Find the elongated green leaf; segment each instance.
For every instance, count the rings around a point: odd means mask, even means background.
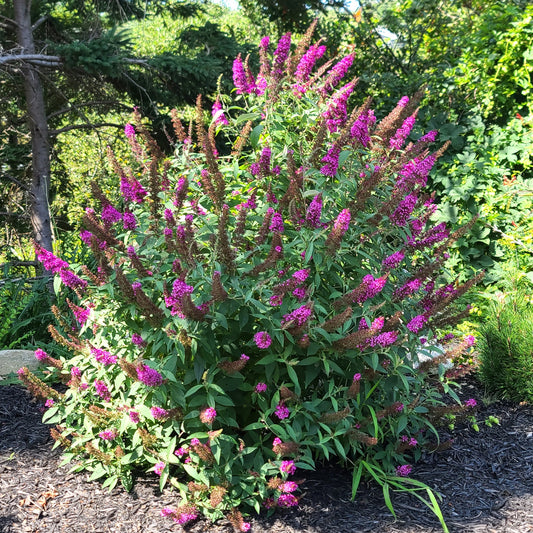
[[[362,462],[360,462],[357,468],[358,469],[354,468],[353,472],[352,483],[352,492],[351,497],[352,501],[354,500],[359,486],[362,474],[363,466]]]
[[[389,485],[386,481],[382,486],[383,490],[383,494],[385,503],[387,507],[395,518],[397,518],[396,515],[395,511],[393,507],[392,502],[390,498],[390,489]]]

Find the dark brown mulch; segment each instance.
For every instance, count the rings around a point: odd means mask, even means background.
[[[69,467],[59,467],[61,451],[53,450],[48,428],[42,424],[40,408],[20,386],[0,386],[0,533],[30,532],[35,533],[123,533],[180,531],[180,527],[159,516],[161,507],[176,504],[174,494],[167,490],[160,495],[156,479],[138,481],[130,495],[119,488],[110,493],[96,482],[87,482],[87,474],[68,474]],[[427,455],[414,469],[412,476],[430,485],[443,496],[441,507],[450,531],[460,533],[533,533],[533,406],[498,402],[480,408],[477,415],[480,431],[465,426],[454,430],[454,447],[445,452]],[[425,533],[441,531],[438,519],[416,499],[405,494],[394,495],[393,501],[399,520],[394,519],[384,504],[380,487],[362,484],[355,501],[350,501],[351,476],[336,466],[323,466],[316,472],[308,474],[299,508],[268,516],[251,517],[252,531],[264,533],[357,533],[370,532],[397,533]],[[186,530],[192,532],[230,533],[232,529],[227,522],[213,525],[201,519]],[[463,383],[463,396],[481,398],[484,392],[471,377]],[[487,427],[482,422],[490,415],[499,417],[500,426]]]

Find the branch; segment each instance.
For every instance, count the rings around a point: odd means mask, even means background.
[[[34,31],[43,23],[48,19],[48,15],[44,15],[38,19],[32,26],[32,31]]]
[[[103,127],[115,127],[121,129],[123,128],[123,125],[118,124],[114,123],[109,123],[103,122],[105,123],[99,123],[77,124],[71,125],[61,128],[57,130],[49,130],[50,137],[53,137],[58,135],[72,130],[81,129],[95,129]]]
[[[25,213],[4,212],[0,212],[0,216],[12,217],[29,218],[30,218],[30,215]]]
[[[116,100],[104,100],[100,101],[94,101],[77,103],[75,107],[84,107],[101,106],[112,105],[115,109],[118,105],[118,107],[122,107],[125,109],[131,110],[131,106],[129,106],[122,104]],[[54,112],[49,114],[47,118],[49,120],[57,116],[78,111],[71,104],[70,106]]]
[[[11,261],[4,263],[0,264],[0,269],[3,269],[7,267],[16,267],[20,266],[29,267],[35,267],[39,266],[40,263],[37,261]]]
[[[17,179],[10,175],[5,173],[0,173],[0,178],[6,178],[17,185],[24,190],[29,193],[31,192],[30,188],[25,185],[22,183]]]
[[[12,19],[2,15],[0,15],[0,19],[4,20],[12,26],[17,27],[18,25],[15,20]]]
[[[507,239],[514,244],[518,245],[524,249],[527,253],[532,254],[533,254],[533,250],[528,247],[527,245],[520,240],[515,238],[499,229],[496,225],[485,222],[485,226],[489,228],[503,236],[503,237]]]
[[[0,281],[0,286],[4,285],[10,282],[17,282],[24,281],[29,282],[36,281],[42,279],[48,278],[50,276],[44,275],[40,275],[42,276],[37,276],[30,278],[17,278],[4,280]]]
[[[54,56],[43,54],[7,54],[0,57],[0,65],[12,63],[22,63],[24,62],[34,64],[37,66],[53,67],[57,67],[61,66],[61,58],[58,56]]]

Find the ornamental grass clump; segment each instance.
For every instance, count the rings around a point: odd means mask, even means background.
[[[93,194],[99,204],[86,212],[82,237],[95,258],[92,265],[71,265],[38,249],[39,253],[77,297],[61,320],[71,325],[60,330],[51,325],[54,338],[72,350],[72,357],[51,368],[69,387],[44,414],[67,458],[111,488],[120,482],[130,490],[134,474],[156,472],[162,488],[169,483],[180,492],[175,505],[160,512],[183,525],[202,514],[214,520],[225,517],[241,532],[250,528],[240,512],[298,505],[301,470],[313,469],[317,461],[336,459],[354,471],[354,493],[363,474],[382,482],[389,507],[388,488],[426,490],[427,486],[406,477],[425,446],[439,439],[426,413],[443,404],[439,391],[416,366],[419,337],[437,338],[439,328],[458,320],[465,313],[454,304],[480,277],[462,284],[445,282],[444,272],[447,248],[470,228],[470,224],[454,232],[432,220],[437,205],[425,189],[428,173],[445,147],[433,147],[435,131],[410,144],[406,140],[422,94],[403,98],[387,117],[377,122],[368,99],[356,105],[355,79],[345,81],[353,56],[319,65],[324,48],[311,43],[312,28],[296,48],[291,48],[290,35],[284,35],[270,57],[268,38],[261,41],[261,70],[256,75],[241,57],[234,64],[239,107],[225,108],[226,97],[217,98],[209,125],[199,97],[195,127],[187,132],[174,112],[175,154],[166,159],[137,115],[125,131],[134,156],[127,167],[109,153],[123,199],[114,203],[93,183]],[[234,141],[227,151],[215,144],[220,130]],[[434,511],[440,513],[433,493],[429,492]],[[445,391],[453,394],[440,372]]]

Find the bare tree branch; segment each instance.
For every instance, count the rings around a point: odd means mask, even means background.
[[[111,105],[115,108],[120,107],[131,111],[131,107],[121,103],[116,100],[103,100],[99,101],[94,101],[77,103],[76,107],[83,107],[102,106]],[[48,115],[48,120],[61,115],[77,111],[73,105],[56,111]]]
[[[17,179],[10,175],[5,173],[0,173],[0,178],[6,178],[10,181],[14,183],[24,190],[29,193],[31,192],[30,188],[25,185]]]
[[[16,27],[18,26],[15,20],[12,19],[2,15],[0,15],[0,19],[4,20],[12,26]]]
[[[53,56],[45,54],[15,54],[12,53],[0,56],[0,65],[12,63],[30,63],[39,66],[53,67],[57,67],[61,66],[61,58],[58,56]]]
[[[32,31],[34,31],[43,23],[48,19],[48,15],[44,15],[38,19],[32,26]]]
[[[123,125],[114,123],[110,123],[102,122],[104,123],[99,123],[77,124],[71,125],[61,128],[57,130],[49,130],[49,134],[53,137],[58,135],[72,130],[81,129],[95,129],[103,127],[115,127],[121,129],[123,128]]]
[[[26,213],[22,213],[6,212],[0,212],[0,216],[22,218],[30,218],[30,215]]]

